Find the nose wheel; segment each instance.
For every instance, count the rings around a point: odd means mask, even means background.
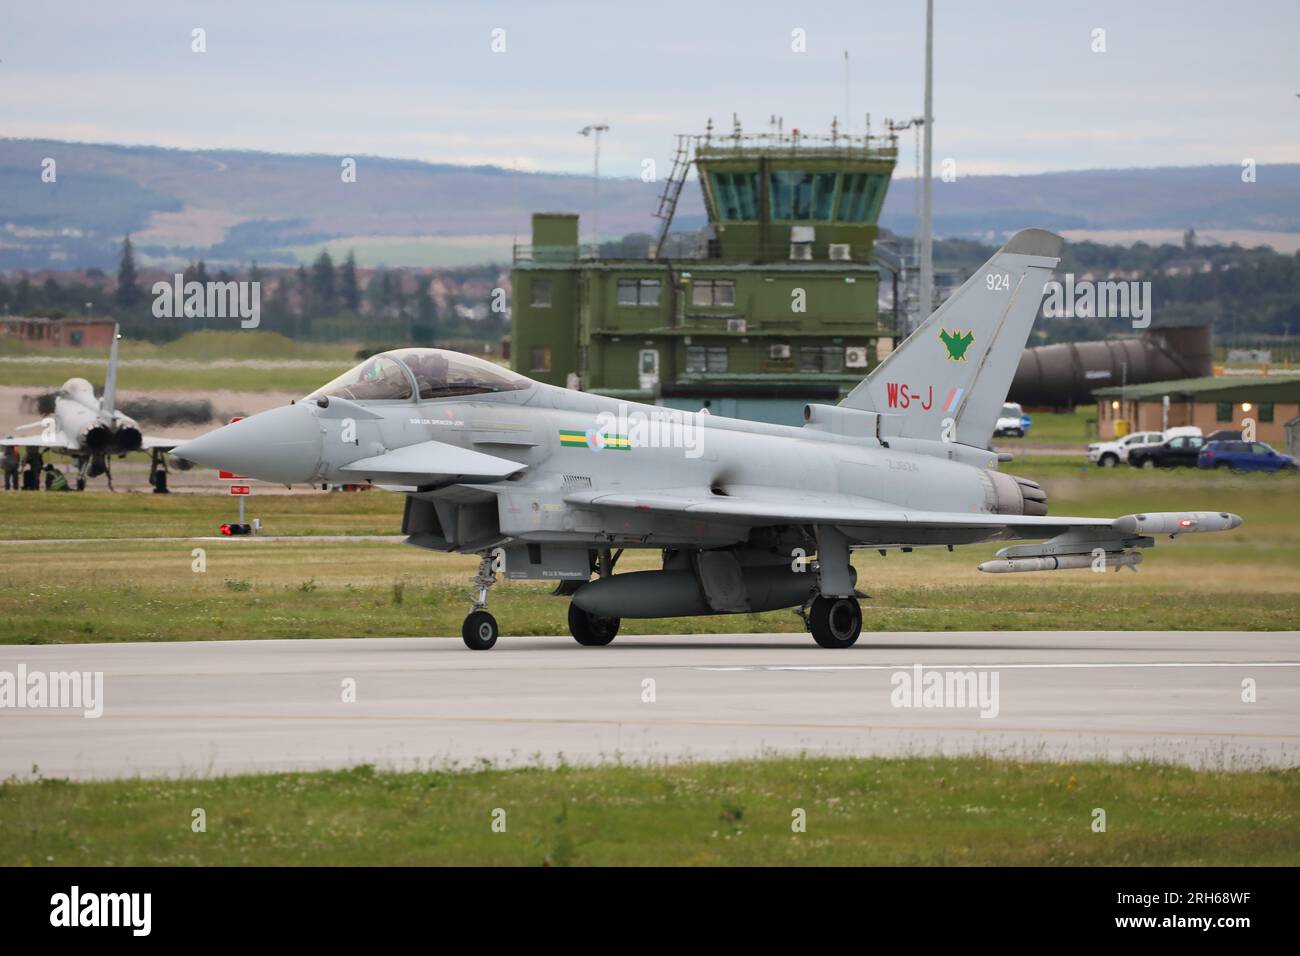
[[[487,650],[492,648],[496,642],[499,635],[497,620],[487,610],[474,610],[466,618],[462,627],[462,638],[467,647],[473,650]]]
[[[497,620],[486,609],[488,592],[496,581],[496,575],[493,553],[484,551],[480,556],[480,564],[478,570],[471,583],[474,589],[471,593],[472,608],[462,624],[462,638],[467,647],[473,650],[488,650],[494,646],[499,635]]]

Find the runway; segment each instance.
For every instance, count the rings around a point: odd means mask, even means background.
[[[858,646],[846,651],[819,650],[806,635],[621,636],[608,648],[582,648],[566,637],[503,637],[490,652],[470,652],[455,638],[0,646],[0,673],[102,672],[102,717],[83,718],[82,710],[0,706],[0,777],[53,777],[190,776],[373,764],[386,768],[510,766],[558,762],[708,760],[778,753],[869,755],[984,753],[1055,760],[1151,758],[1210,768],[1300,765],[1300,633],[1152,632],[865,633]],[[970,680],[972,696],[924,697],[934,671]]]

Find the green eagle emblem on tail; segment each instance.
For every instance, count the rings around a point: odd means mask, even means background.
[[[973,330],[967,330],[963,333],[955,331],[951,332],[941,327],[939,337],[947,349],[947,361],[966,361],[966,351],[974,341]]]

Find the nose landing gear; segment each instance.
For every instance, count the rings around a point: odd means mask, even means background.
[[[494,558],[492,552],[483,552],[480,556],[480,563],[477,573],[470,581],[474,589],[471,593],[472,608],[462,624],[462,638],[467,647],[473,650],[487,650],[493,647],[499,635],[499,629],[495,618],[486,610],[488,591],[496,581]]]

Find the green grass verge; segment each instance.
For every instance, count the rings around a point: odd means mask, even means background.
[[[215,535],[221,523],[235,519],[239,505],[228,495],[122,493],[95,490],[74,494],[0,494],[0,539],[37,539],[163,537]],[[404,496],[368,490],[356,493],[307,492],[290,495],[256,495],[247,501],[247,515],[261,517],[268,535],[400,534]]]
[[[0,784],[0,865],[752,865],[1295,865],[1300,863],[1300,770],[1201,771],[1150,764],[1058,764],[985,758],[835,759],[796,757],[712,764],[386,773],[364,766],[347,771],[175,780],[131,780],[85,783],[43,780]],[[196,808],[204,811],[207,832],[193,832]],[[494,811],[504,811],[505,832],[493,831]],[[1093,830],[1098,808],[1105,813],[1105,832]],[[799,809],[804,813],[805,832],[793,831]]]
[[[1029,446],[1038,445],[1060,446],[1077,445],[1082,449],[1088,443],[1096,440],[1096,428],[1097,412],[1096,405],[1077,406],[1072,412],[1029,413],[1033,423],[1023,439],[999,439],[998,443],[1013,447],[1019,442]]]
[[[423,551],[400,543],[234,540],[205,542],[112,540],[126,537],[209,535],[232,514],[230,500],[223,496],[88,494],[80,495],[0,494],[0,524],[7,539],[101,537],[83,544],[0,544],[0,642],[11,644],[154,640],[457,635],[468,605],[466,594],[476,558]],[[1167,509],[1233,509],[1247,522],[1235,532],[1161,540],[1139,572],[1094,574],[1084,571],[1007,575],[982,575],[974,566],[993,555],[997,544],[891,553],[885,559],[868,550],[855,555],[860,587],[871,595],[864,624],[868,631],[1075,629],[1293,629],[1300,618],[1300,498],[1293,480],[1204,474],[1097,471],[1045,480],[1054,512],[1092,516]],[[401,495],[369,493],[259,496],[250,514],[263,517],[269,534],[394,535],[400,526]],[[547,584],[508,582],[493,589],[491,606],[506,634],[567,634],[567,600],[552,597]],[[785,632],[800,630],[789,610],[763,614],[625,621],[623,634]],[[628,551],[620,570],[655,568],[656,551]],[[194,547],[204,549],[203,571],[195,572]]]

